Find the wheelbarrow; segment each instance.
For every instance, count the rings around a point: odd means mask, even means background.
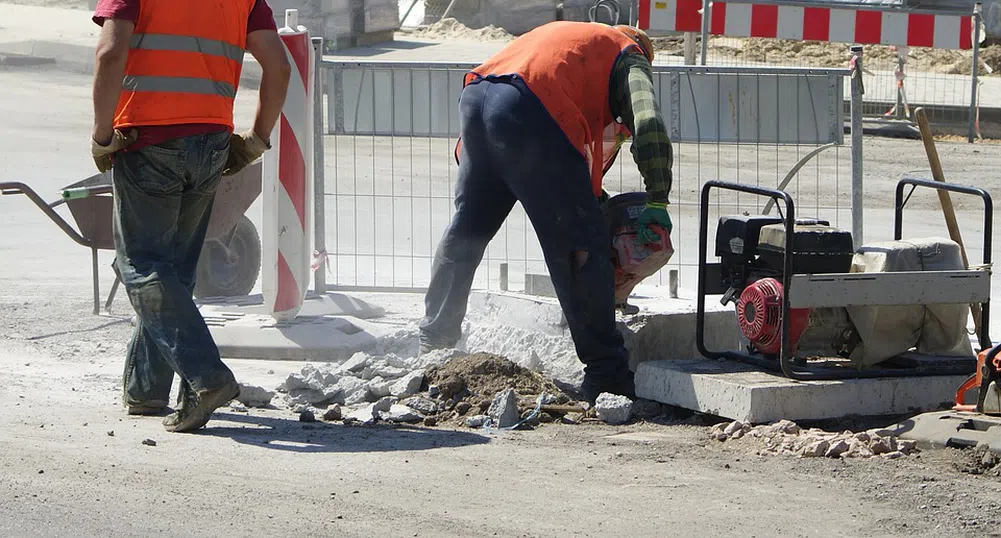
[[[223,177],[217,189],[206,237],[196,269],[194,295],[199,298],[248,295],[255,285],[261,269],[261,244],[257,229],[245,213],[262,192],[262,163],[258,161],[236,174]],[[29,186],[16,182],[0,182],[0,195],[24,194],[51,220],[76,243],[92,251],[92,266],[94,314],[100,314],[100,299],[98,250],[115,250],[112,224],[113,206],[112,177],[110,173],[96,175],[62,188],[60,200],[48,204]],[[105,304],[105,310],[109,311],[120,283],[117,276]],[[65,204],[77,225],[77,230],[55,209]]]

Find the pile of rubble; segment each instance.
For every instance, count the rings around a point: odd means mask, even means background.
[[[867,458],[880,457],[890,459],[900,458],[917,452],[916,442],[908,440],[900,440],[877,429],[860,432],[845,431],[840,433],[830,432],[814,428],[803,430],[795,423],[786,419],[772,424],[755,426],[739,421],[718,424],[712,428],[710,435],[712,439],[724,442],[743,440],[763,445],[757,452],[760,455],[783,455],[804,457],[855,458]]]
[[[327,421],[340,420],[350,423],[371,424],[379,421],[393,423],[422,423],[429,426],[448,423],[473,427],[517,428],[559,421],[573,424],[593,417],[614,425],[630,420],[633,402],[625,397],[602,394],[593,409],[575,400],[551,379],[536,371],[519,366],[506,358],[486,353],[469,354],[456,350],[442,350],[415,358],[405,358],[392,353],[377,355],[358,353],[342,364],[306,364],[299,372],[290,374],[273,392],[259,387],[242,386],[239,400],[243,406],[288,408],[299,415],[302,421],[311,422],[320,417]]]

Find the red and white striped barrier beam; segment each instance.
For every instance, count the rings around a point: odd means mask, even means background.
[[[298,25],[297,10],[286,10],[286,26],[278,30],[289,61],[294,66],[281,116],[271,136],[272,148],[264,157],[264,184],[262,250],[262,292],[272,317],[280,321],[292,319],[297,315],[303,303],[310,283],[312,259],[313,201],[313,102],[314,52],[307,28]]]
[[[755,37],[813,41],[838,42],[868,45],[887,45],[960,49],[972,49],[972,16],[942,15],[875,10],[725,2],[712,2],[709,32],[714,35],[737,37]],[[646,31],[701,32],[701,0],[640,0],[638,26]]]

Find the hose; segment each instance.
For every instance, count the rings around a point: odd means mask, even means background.
[[[608,24],[618,24],[620,19],[621,7],[618,0],[596,0],[593,5],[589,8],[588,12],[589,18],[591,22],[596,22],[597,8],[603,8],[608,12],[611,22]]]

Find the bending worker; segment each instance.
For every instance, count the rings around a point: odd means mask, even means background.
[[[640,216],[638,235],[643,243],[660,240],[651,224],[671,230],[671,220],[666,207],[671,186],[672,149],[655,97],[651,69],[654,50],[646,34],[633,27],[571,22],[552,22],[518,37],[492,58],[466,75],[460,101],[461,136],[455,152],[459,163],[455,203],[456,212],[436,251],[420,335],[422,352],[457,345],[474,274],[488,245],[517,201],[522,204],[537,233],[551,277],[585,373],[582,391],[591,402],[603,391],[633,397],[633,381],[622,336],[616,327],[610,235],[599,203],[603,176],[625,138],[633,135],[632,153],[645,182],[648,201]]]
[[[223,174],[233,174],[256,160],[269,146],[269,136],[281,113],[291,70],[267,0],[231,0],[219,3],[194,0],[99,0],[93,21],[103,26],[97,47],[93,95],[95,116],[91,147],[99,171],[113,170],[115,267],[137,314],[137,322],[127,354],[123,381],[124,401],[131,415],[157,415],[166,412],[174,374],[180,376],[179,406],[163,420],[167,431],[192,431],[205,426],[214,410],[238,396],[239,386],[231,370],[220,360],[220,353],[192,297],[196,266],[210,219],[216,190]],[[257,59],[263,72],[254,128],[233,134],[233,107],[246,49]]]

